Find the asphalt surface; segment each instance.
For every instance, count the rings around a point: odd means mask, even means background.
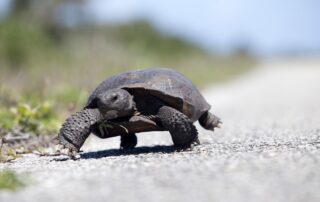
[[[66,201],[70,202],[93,201],[167,201],[238,201],[242,202],[271,201],[289,201],[293,202],[320,201],[320,64],[320,60],[306,60],[267,62],[247,75],[234,81],[207,89],[204,94],[213,107],[212,111],[222,118],[224,123],[223,128],[212,133],[203,129],[197,124],[202,145],[195,147],[193,151],[177,153],[173,151],[169,134],[165,132],[139,134],[139,146],[130,153],[118,152],[119,138],[101,140],[91,137],[84,147],[81,160],[77,161],[68,160],[63,157],[39,157],[35,155],[27,155],[10,163],[0,165],[0,169],[8,168],[29,175],[30,185],[16,192],[0,191],[0,201],[37,202]]]

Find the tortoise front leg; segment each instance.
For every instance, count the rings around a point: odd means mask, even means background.
[[[183,150],[192,149],[193,145],[201,144],[200,143],[198,137],[198,133],[196,128],[193,124],[191,120],[185,115],[177,110],[168,106],[164,106],[160,108],[158,113],[157,113],[156,117],[160,122],[164,128],[168,130],[170,133],[175,147],[178,151]]]
[[[91,131],[91,126],[97,122],[102,120],[102,117],[98,109],[85,109],[78,112],[68,118],[65,122],[60,130],[58,138],[59,143],[58,148],[58,153],[60,152],[65,155],[74,156],[79,150],[89,135]]]

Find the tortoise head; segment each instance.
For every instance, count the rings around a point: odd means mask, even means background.
[[[135,108],[135,103],[133,100],[133,96],[127,91],[123,89],[113,89],[106,91],[103,93],[98,95],[96,99],[97,106],[102,115],[108,120],[126,116],[132,115],[136,107]]]

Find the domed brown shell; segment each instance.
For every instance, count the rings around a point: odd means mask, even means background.
[[[207,102],[192,82],[183,75],[173,69],[165,68],[150,68],[148,69],[131,71],[125,72],[107,79],[100,84],[98,86],[91,95],[88,100],[87,107],[91,105],[94,99],[100,94],[110,89],[116,89],[120,88],[124,89],[128,89],[132,91],[139,90],[157,97],[169,106],[173,107],[188,116],[192,121],[196,121],[205,112],[209,110],[211,106]]]

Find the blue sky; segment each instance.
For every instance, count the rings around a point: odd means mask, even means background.
[[[9,4],[9,0],[0,0],[0,17],[2,17],[6,15],[8,10],[7,9],[7,8]]]
[[[290,53],[313,54],[320,54],[320,0],[196,0],[163,0],[159,1],[151,0],[88,0],[86,6],[87,13],[98,23],[123,23],[134,20],[143,19],[152,23],[155,27],[161,31],[183,37],[215,52],[224,53],[229,53],[242,46],[248,47],[251,53],[260,56],[273,56]],[[5,14],[7,6],[10,0],[0,0],[0,17]],[[72,23],[72,13],[66,15]]]
[[[164,0],[160,1],[142,0],[93,0],[89,2],[89,8],[97,21],[104,23],[109,22],[126,22],[135,19],[146,19],[153,23],[160,30],[178,35],[196,42],[209,49],[225,53],[231,52],[235,47],[244,46],[249,46],[252,53],[258,55],[273,55],[291,52],[302,53],[320,53],[320,0],[211,0]]]

